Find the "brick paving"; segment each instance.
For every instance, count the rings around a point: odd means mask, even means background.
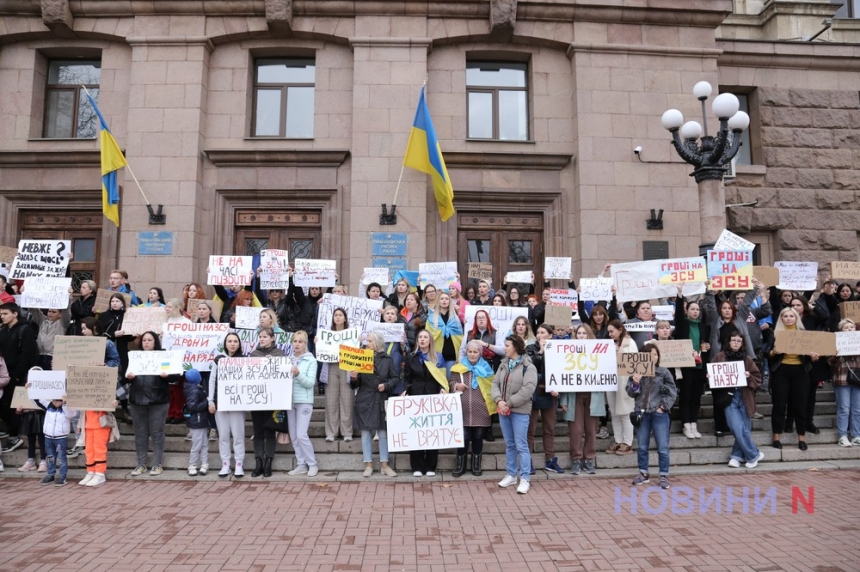
[[[843,470],[723,475],[689,475],[675,478],[661,513],[662,491],[638,487],[636,515],[626,500],[616,509],[616,496],[631,496],[630,479],[557,479],[536,481],[526,497],[487,481],[441,482],[323,482],[115,481],[91,490],[70,483],[64,488],[42,487],[33,479],[0,479],[0,571],[83,570],[140,571],[411,570],[641,570],[860,571],[860,493],[860,471]],[[792,487],[815,489],[814,512],[809,515],[799,503],[797,514],[792,513]],[[702,514],[699,489],[710,495],[721,492],[720,515],[713,505]],[[736,496],[749,486],[747,510],[738,502],[727,515],[727,486]],[[774,486],[775,502],[756,508],[755,486],[763,492]],[[672,491],[679,498],[692,491],[694,504],[675,504],[684,514],[672,513]]]

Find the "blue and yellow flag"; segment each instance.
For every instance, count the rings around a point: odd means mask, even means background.
[[[127,165],[127,161],[123,155],[118,144],[110,132],[106,123],[96,103],[87,92],[87,97],[92,105],[100,121],[100,136],[101,166],[103,201],[103,214],[119,228],[119,192],[116,174],[117,170]]]
[[[414,121],[403,163],[406,166],[431,175],[436,200],[439,210],[441,220],[446,222],[455,212],[453,204],[453,189],[437,138],[436,134],[425,98],[425,90],[423,86],[422,88]]]

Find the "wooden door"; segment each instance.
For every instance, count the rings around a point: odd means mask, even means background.
[[[20,218],[19,239],[51,239],[71,241],[71,248],[73,259],[70,264],[72,285],[75,292],[79,292],[80,284],[83,280],[93,280],[100,286],[99,270],[102,248],[101,242],[103,213],[99,211],[60,212],[40,211],[23,211]]]
[[[234,252],[241,255],[252,256],[264,249],[280,249],[289,251],[290,261],[300,258],[321,258],[321,243],[320,216],[318,212],[283,211],[275,212],[263,212],[246,210],[237,212]]]

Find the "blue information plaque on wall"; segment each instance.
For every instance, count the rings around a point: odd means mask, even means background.
[[[386,233],[378,232],[372,234],[372,255],[379,257],[405,257],[407,254],[407,233]]]
[[[174,237],[173,232],[163,231],[157,232],[148,231],[144,232],[139,232],[138,244],[139,242],[138,255],[143,256],[168,256],[172,255]]]

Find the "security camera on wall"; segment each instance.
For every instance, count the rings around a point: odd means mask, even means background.
[[[640,155],[643,149],[642,146],[636,146],[633,151],[635,155]]]

